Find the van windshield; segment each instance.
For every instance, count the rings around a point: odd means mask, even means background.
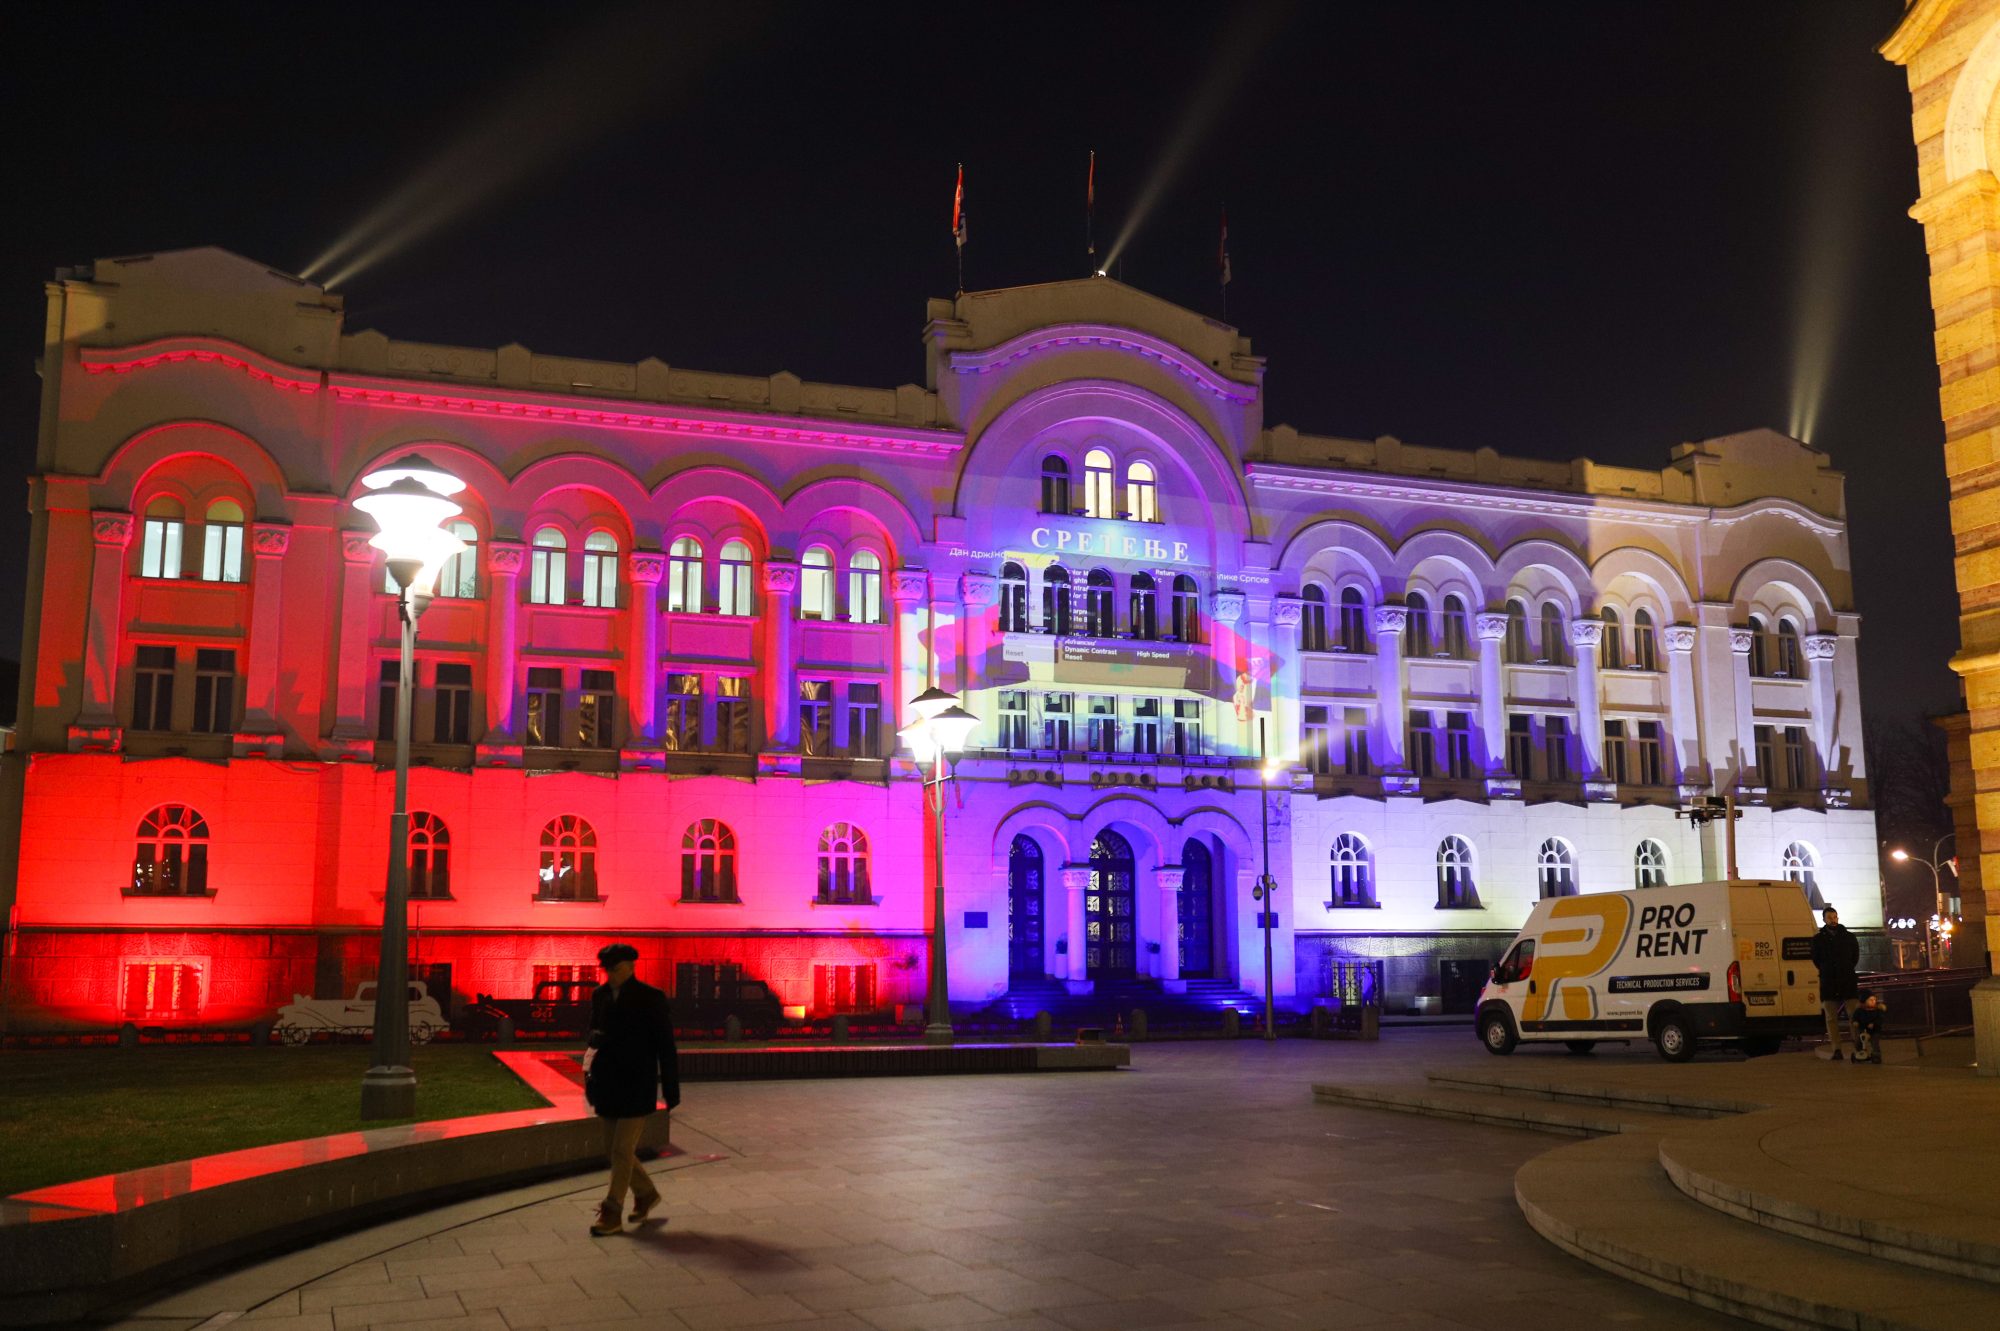
[[[1496,970],[1495,979],[1501,983],[1512,983],[1529,977],[1532,973],[1535,950],[1535,940],[1525,939],[1518,942]]]

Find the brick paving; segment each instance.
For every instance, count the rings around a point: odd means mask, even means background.
[[[1126,1073],[692,1085],[674,1132],[689,1155],[657,1173],[668,1219],[601,1240],[585,1232],[602,1184],[544,1189],[542,1198],[437,1231],[354,1261],[351,1237],[335,1259],[310,1248],[266,1267],[318,1275],[252,1307],[228,1307],[229,1279],[180,1293],[122,1324],[132,1331],[173,1331],[240,1320],[258,1331],[426,1331],[562,1331],[566,1328],[801,1328],[893,1331],[974,1326],[990,1331],[1169,1331],[1179,1327],[1443,1329],[1692,1328],[1743,1325],[1637,1288],[1562,1255],[1527,1228],[1511,1196],[1515,1168],[1557,1141],[1511,1130],[1314,1104],[1309,1083],[1361,1065],[1410,1068],[1478,1051],[1466,1030],[1398,1031],[1379,1047],[1286,1041],[1139,1046]]]

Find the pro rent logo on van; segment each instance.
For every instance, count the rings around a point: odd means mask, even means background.
[[[1641,909],[1634,944],[1634,956],[1639,958],[1699,955],[1709,928],[1690,928],[1697,914],[1695,905],[1690,901],[1677,905],[1667,904],[1647,905]]]

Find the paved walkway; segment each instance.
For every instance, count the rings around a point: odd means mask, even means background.
[[[1740,1325],[1640,1289],[1560,1254],[1526,1227],[1512,1196],[1515,1169],[1556,1142],[1527,1133],[1314,1104],[1309,1083],[1364,1066],[1409,1075],[1444,1058],[1486,1059],[1466,1028],[1397,1032],[1379,1046],[1294,1041],[1139,1045],[1131,1072],[690,1086],[674,1135],[688,1155],[660,1173],[669,1222],[598,1241],[585,1233],[599,1188],[569,1181],[455,1206],[304,1250],[160,1300],[124,1325],[163,1331],[244,1319],[262,1331],[583,1328],[804,1327],[876,1331],[974,1326],[1042,1331],[1203,1326],[1439,1329],[1696,1328]]]

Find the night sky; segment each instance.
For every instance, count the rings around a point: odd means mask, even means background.
[[[516,340],[544,352],[878,385],[920,381],[924,300],[954,289],[948,210],[955,163],[967,166],[971,289],[1082,276],[1085,153],[1097,149],[1099,249],[1129,228],[1117,275],[1167,299],[1215,314],[1217,218],[1227,206],[1234,272],[1228,314],[1269,360],[1267,419],[1318,432],[1658,468],[1672,444],[1764,425],[1810,432],[1847,475],[1867,708],[1881,718],[1953,707],[1954,598],[1921,228],[1905,215],[1917,188],[1904,75],[1874,52],[1901,14],[1901,0],[1696,4],[1309,4],[1271,11],[1204,5],[911,5],[601,9],[498,5],[10,6],[0,23],[14,200],[1,253],[0,490],[17,494],[34,452],[44,281],[62,264],[212,243],[299,272],[374,215],[385,252],[343,280],[349,330],[488,347]],[[0,657],[18,649],[21,586],[0,578]],[[0,548],[18,562],[27,525],[17,509],[0,519]]]

